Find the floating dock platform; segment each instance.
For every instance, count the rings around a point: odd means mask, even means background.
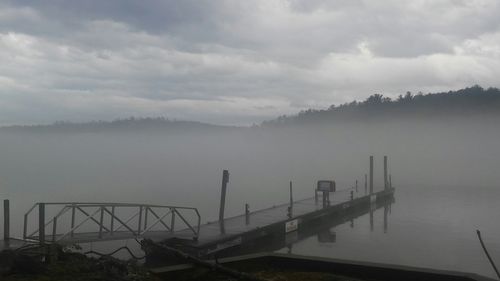
[[[332,220],[344,218],[351,219],[366,213],[389,201],[394,202],[394,188],[389,188],[372,194],[362,195],[351,189],[331,193],[331,201],[324,207],[322,203],[322,196],[305,199],[229,218],[223,219],[223,225],[219,222],[208,223],[200,226],[197,239],[181,239],[190,234],[188,229],[177,232],[178,236],[165,239],[150,239],[156,243],[162,243],[168,246],[176,248],[197,257],[204,258],[214,256],[223,256],[236,253],[238,249],[256,245],[257,241],[279,237],[283,238],[292,237],[298,233],[306,231],[308,227],[325,219]],[[146,248],[148,256],[159,260],[163,258]]]

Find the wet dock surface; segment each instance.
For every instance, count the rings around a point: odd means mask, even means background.
[[[248,222],[245,214],[224,219],[224,228],[225,232],[221,234],[221,230],[219,222],[208,223],[201,225],[198,240],[190,243],[193,246],[199,247],[232,237],[236,236],[271,225],[272,224],[293,219],[322,209],[322,198],[320,194],[317,204],[314,197],[296,201],[293,203],[292,214],[292,218],[288,218],[288,211],[289,203],[283,204],[249,213]],[[330,206],[338,205],[350,201],[350,191],[353,189],[347,189],[330,194]],[[186,229],[175,233],[181,237],[189,235],[189,230]],[[364,193],[354,191],[353,195],[354,199],[364,196]],[[153,241],[158,242],[160,241],[153,238]]]
[[[314,197],[300,200],[293,202],[292,214],[289,218],[288,211],[290,203],[273,206],[268,208],[250,212],[248,216],[244,214],[224,219],[224,231],[222,231],[218,221],[200,225],[200,227],[197,239],[193,239],[193,234],[192,230],[188,228],[174,231],[150,231],[138,237],[127,231],[116,231],[112,234],[108,232],[99,233],[97,232],[90,232],[76,233],[72,236],[65,236],[65,237],[46,235],[46,242],[58,241],[57,244],[66,245],[99,241],[122,240],[140,238],[150,239],[155,242],[167,241],[173,238],[191,247],[202,248],[209,245],[237,237],[253,231],[263,229],[273,224],[284,223],[309,214],[323,210],[322,200],[322,196],[319,194],[317,202]],[[353,189],[344,189],[330,194],[330,202],[329,207],[339,206],[351,201],[351,191],[353,191],[353,200],[370,197],[361,191],[357,192]],[[5,241],[0,241],[0,250],[8,247],[13,248],[17,248],[23,246],[26,242],[18,240],[12,240],[8,246]]]

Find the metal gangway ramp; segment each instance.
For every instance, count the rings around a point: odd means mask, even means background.
[[[196,208],[160,205],[121,203],[93,203],[71,202],[41,203],[42,202],[33,205],[24,216],[23,237],[25,241],[44,243],[55,243],[63,245],[111,240],[120,240],[141,238],[158,239],[166,239],[173,238],[195,240],[199,237],[201,216]]]

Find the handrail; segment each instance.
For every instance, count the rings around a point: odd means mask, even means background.
[[[91,220],[99,229],[94,233],[98,234],[98,240],[104,236],[113,237],[116,232],[120,230],[119,234],[130,233],[131,238],[138,238],[151,232],[155,226],[161,225],[167,232],[175,233],[175,216],[178,216],[184,224],[192,233],[195,239],[197,239],[200,231],[201,217],[199,212],[196,208],[166,205],[123,203],[72,202],[51,202],[47,203],[37,202],[24,214],[24,224],[23,235],[24,239],[39,240],[42,244],[45,240],[45,230],[40,231],[41,227],[46,227],[52,224],[52,242],[57,242],[67,238],[70,234],[73,238],[77,232],[81,227]],[[33,212],[38,207],[39,213],[38,218],[39,220],[38,227],[28,235],[28,221]],[[45,208],[52,206],[62,206],[51,219],[46,222],[45,217]],[[137,207],[137,211],[132,211],[133,215],[124,221],[119,217],[118,210],[132,209]],[[71,221],[66,224],[61,224],[59,219],[71,209]],[[78,211],[79,216],[85,218],[75,226],[75,216]],[[59,227],[67,228],[70,223],[69,230],[62,233],[57,232]],[[189,220],[185,217],[187,213],[181,214],[184,212],[192,212]],[[148,223],[148,215],[154,215],[154,219]],[[165,214],[163,211],[156,213],[157,209],[162,209],[167,210]],[[113,228],[116,220],[120,226]],[[191,223],[192,215],[194,215],[195,222]],[[170,222],[164,220],[171,215]],[[136,225],[132,225],[133,221],[138,221]],[[95,217],[100,211],[100,217]],[[85,232],[86,235],[93,232]]]

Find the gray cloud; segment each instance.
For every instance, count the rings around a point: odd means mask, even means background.
[[[0,124],[51,122],[58,120],[80,121],[121,117],[161,115],[182,119],[191,119],[228,124],[248,124],[310,107],[327,107],[331,104],[363,99],[375,92],[396,95],[408,91],[436,91],[454,89],[477,83],[486,86],[500,86],[497,78],[500,73],[500,4],[495,0],[457,1],[322,1],[318,0],[206,1],[61,1],[2,1],[0,9]]]

